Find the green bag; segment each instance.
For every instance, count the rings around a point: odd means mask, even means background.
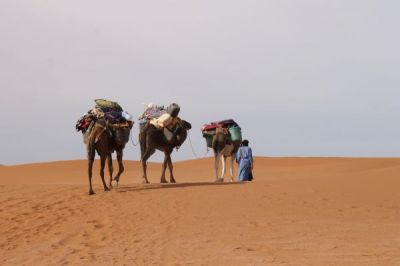
[[[116,111],[122,111],[122,107],[116,102],[111,101],[103,99],[95,99],[95,104],[101,108],[107,108],[112,109]]]
[[[233,127],[232,127],[228,129],[230,134],[231,140],[234,141],[242,141],[241,128],[239,126],[235,126]]]

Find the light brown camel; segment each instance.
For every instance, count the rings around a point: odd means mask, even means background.
[[[221,127],[216,127],[216,133],[213,137],[212,142],[212,148],[214,152],[215,161],[214,162],[215,174],[216,178],[216,182],[224,182],[224,177],[226,170],[226,160],[229,156],[231,160],[230,170],[231,180],[233,183],[234,179],[233,172],[235,156],[240,146],[241,142],[240,140],[236,141],[231,141],[228,136],[224,133],[224,129]],[[221,175],[219,178],[218,172],[220,161],[222,161],[222,169]],[[222,156],[222,160],[221,159]]]
[[[105,160],[107,159],[110,178],[109,186],[112,187],[112,180],[114,180],[118,183],[120,177],[124,170],[122,159],[123,155],[123,150],[129,139],[130,130],[133,126],[133,122],[128,122],[121,124],[109,124],[105,119],[98,119],[95,123],[90,132],[89,131],[85,141],[87,148],[88,166],[89,188],[89,195],[95,194],[92,187],[92,169],[96,151],[100,157],[100,174],[104,188],[104,192],[109,190],[104,179]],[[113,172],[112,157],[111,155],[115,150],[117,154],[117,159],[119,166],[119,170],[116,176],[112,179]]]
[[[141,158],[143,173],[143,183],[149,183],[147,176],[147,161],[153,153],[157,150],[164,152],[164,161],[162,167],[161,183],[167,183],[165,175],[167,164],[170,172],[170,183],[177,183],[173,175],[173,166],[171,158],[171,153],[175,147],[180,147],[184,142],[187,137],[187,131],[191,129],[191,124],[184,120],[178,121],[178,123],[174,136],[171,141],[167,141],[162,130],[158,129],[153,125],[148,123],[141,131],[139,135],[139,139],[141,150]]]

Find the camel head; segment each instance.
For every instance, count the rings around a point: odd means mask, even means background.
[[[187,130],[190,130],[192,127],[190,123],[184,120],[181,120],[181,126]]]
[[[125,145],[129,140],[130,132],[131,129],[133,125],[133,122],[129,121],[127,122],[122,124],[118,124],[112,125],[110,126],[116,143],[117,144],[121,146]]]
[[[187,137],[187,131],[191,129],[192,127],[190,123],[184,120],[181,120],[179,123],[179,125],[176,131],[176,146],[181,146],[186,139]]]

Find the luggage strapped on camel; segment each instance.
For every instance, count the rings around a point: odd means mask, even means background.
[[[86,140],[91,130],[96,122],[100,119],[104,119],[105,123],[103,132],[106,131],[111,136],[113,135],[112,130],[114,129],[131,128],[133,124],[132,117],[129,113],[125,112],[120,105],[116,102],[111,101],[102,99],[96,99],[95,101],[96,105],[78,120],[76,124],[76,130],[81,131],[84,135],[84,141],[86,144]],[[121,145],[129,141],[129,138],[122,136],[113,136],[116,142]]]
[[[147,107],[143,114],[139,117],[140,123],[139,125],[140,129],[140,133],[148,128],[149,124],[151,124],[157,129],[162,130],[165,138],[168,142],[172,141],[179,127],[181,121],[178,115],[180,111],[180,106],[175,103],[170,104],[167,108],[150,103]]]
[[[207,147],[212,148],[212,140],[214,136],[216,133],[216,129],[219,127],[223,128],[224,134],[228,136],[229,140],[234,141],[240,141],[242,140],[241,129],[239,125],[232,119],[228,119],[226,120],[218,121],[203,125],[201,129],[203,136],[206,140]]]

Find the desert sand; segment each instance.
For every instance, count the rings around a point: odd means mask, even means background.
[[[125,161],[126,170],[118,187],[109,192],[104,192],[100,183],[97,160],[94,178],[96,196],[87,196],[88,186],[85,161],[68,161],[0,167],[0,265],[352,265],[400,265],[400,159],[383,158],[265,158],[257,157],[255,161],[254,182],[231,183],[227,177],[225,183],[214,183],[212,159],[176,162],[174,167],[177,184],[158,184],[162,166],[154,163],[149,166],[149,179],[152,183],[147,185],[141,184],[141,170],[138,162]]]

